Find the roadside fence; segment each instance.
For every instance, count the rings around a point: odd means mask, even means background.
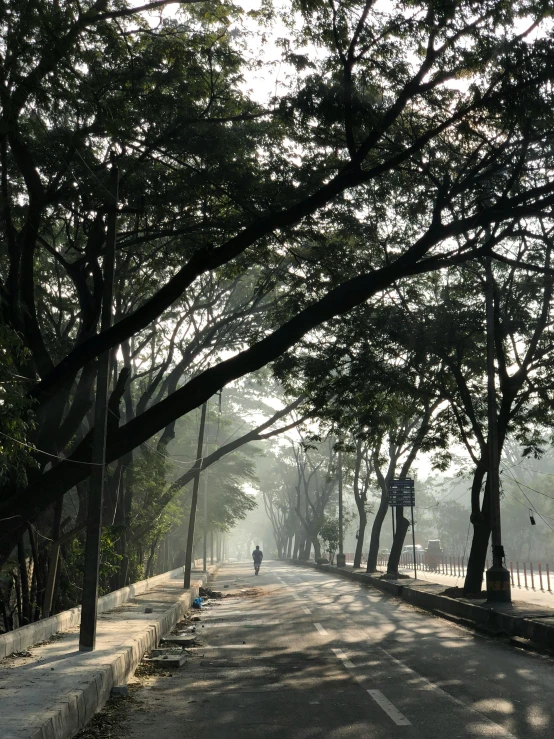
[[[552,592],[551,584],[551,565],[547,563],[539,563],[511,561],[506,565],[510,571],[512,587],[530,590],[536,590],[544,592]],[[452,556],[429,554],[425,552],[416,552],[416,558],[417,570],[455,577],[465,577],[467,566],[467,558],[458,556]],[[413,569],[413,554],[405,551],[401,556],[400,565],[401,569]],[[388,555],[380,555],[378,559],[378,566],[386,568],[388,561]],[[353,555],[346,554],[346,562],[353,562]],[[489,567],[489,559],[485,565],[485,572]]]

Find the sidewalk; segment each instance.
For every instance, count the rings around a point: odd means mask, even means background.
[[[536,590],[522,587],[518,588],[516,584],[511,590],[512,600],[520,604],[533,604],[554,609],[554,593],[546,591]],[[417,570],[417,582],[426,581],[424,582],[444,584],[447,587],[463,587],[464,575],[456,576],[445,575],[434,572],[428,572]],[[401,568],[400,572],[413,578],[413,569]],[[379,568],[384,572],[384,568]],[[485,588],[485,583],[482,587]]]
[[[554,609],[554,592],[547,590],[547,579],[543,572],[543,583],[544,589],[524,587],[524,571],[520,569],[519,576],[521,586],[517,585],[518,574],[516,570],[513,571],[514,582],[511,589],[512,601],[521,604],[532,604]],[[442,584],[446,587],[463,587],[465,574],[455,575],[450,575],[418,569],[417,574],[417,581]],[[413,578],[413,567],[401,567],[398,572]],[[534,582],[539,586],[540,580],[537,571],[534,572]],[[386,566],[378,565],[378,572],[386,573]],[[526,580],[531,584],[531,577],[528,571]],[[346,566],[352,568],[352,561],[347,561]],[[483,589],[485,589],[485,579],[483,579]]]
[[[156,645],[162,635],[168,632],[190,606],[192,599],[198,595],[198,588],[207,578],[206,573],[194,572],[191,590],[183,590],[181,573],[114,609],[98,615],[97,644],[95,652],[85,653],[78,651],[79,626],[75,626],[64,633],[29,649],[31,656],[13,655],[0,660],[0,739],[71,739],[108,700],[112,686],[125,684],[138,665],[145,651]]]

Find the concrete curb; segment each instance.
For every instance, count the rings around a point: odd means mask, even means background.
[[[158,616],[153,615],[151,621],[145,625],[143,632],[134,638],[122,648],[115,651],[107,660],[106,655],[97,655],[93,652],[83,655],[82,667],[87,671],[88,682],[83,688],[64,693],[55,704],[45,711],[43,724],[27,735],[31,739],[72,739],[106,703],[114,686],[126,684],[129,678],[137,668],[145,652],[157,646],[161,637],[170,631],[189,608],[194,598],[198,597],[199,587],[205,584],[209,577],[217,571],[219,565],[209,566],[207,573],[202,573],[199,579],[195,580],[190,589],[182,593],[174,604]],[[82,684],[77,670],[75,677],[76,684]],[[91,663],[95,666],[91,674]],[[173,572],[181,573],[182,568]]]
[[[449,597],[440,593],[446,586],[433,583],[417,584],[413,585],[405,581],[394,581],[384,580],[364,572],[345,569],[330,565],[319,565],[309,561],[287,560],[290,564],[309,567],[368,585],[399,598],[415,606],[431,611],[436,615],[456,621],[465,625],[480,627],[490,633],[528,639],[538,646],[554,649],[554,610],[544,609],[542,613],[529,614],[528,616],[510,612],[510,606],[483,605]],[[529,611],[539,612],[541,608],[529,603]]]
[[[0,660],[16,652],[21,652],[38,643],[46,640],[56,633],[65,631],[80,624],[81,607],[78,606],[47,618],[0,635]],[[110,593],[99,598],[97,610],[99,614],[110,610],[172,578],[184,570],[182,566],[174,570],[146,579]]]

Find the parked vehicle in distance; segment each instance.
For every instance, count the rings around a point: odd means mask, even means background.
[[[442,549],[440,540],[429,540],[427,546],[425,550],[425,564],[431,569],[437,569],[440,560],[444,553],[443,549]]]
[[[403,548],[402,553],[409,553],[413,552],[413,545],[405,545]],[[425,550],[421,545],[417,544],[415,546],[416,553],[423,553]]]
[[[386,548],[383,548],[379,550],[379,555],[384,556],[389,556],[390,554],[390,549]]]
[[[429,540],[427,546],[427,552],[434,554],[438,554],[442,555],[443,553],[440,540]]]

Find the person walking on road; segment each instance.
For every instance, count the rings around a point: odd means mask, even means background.
[[[255,575],[258,575],[262,560],[263,560],[263,553],[260,549],[258,544],[255,549],[252,553],[252,557],[254,562]]]

